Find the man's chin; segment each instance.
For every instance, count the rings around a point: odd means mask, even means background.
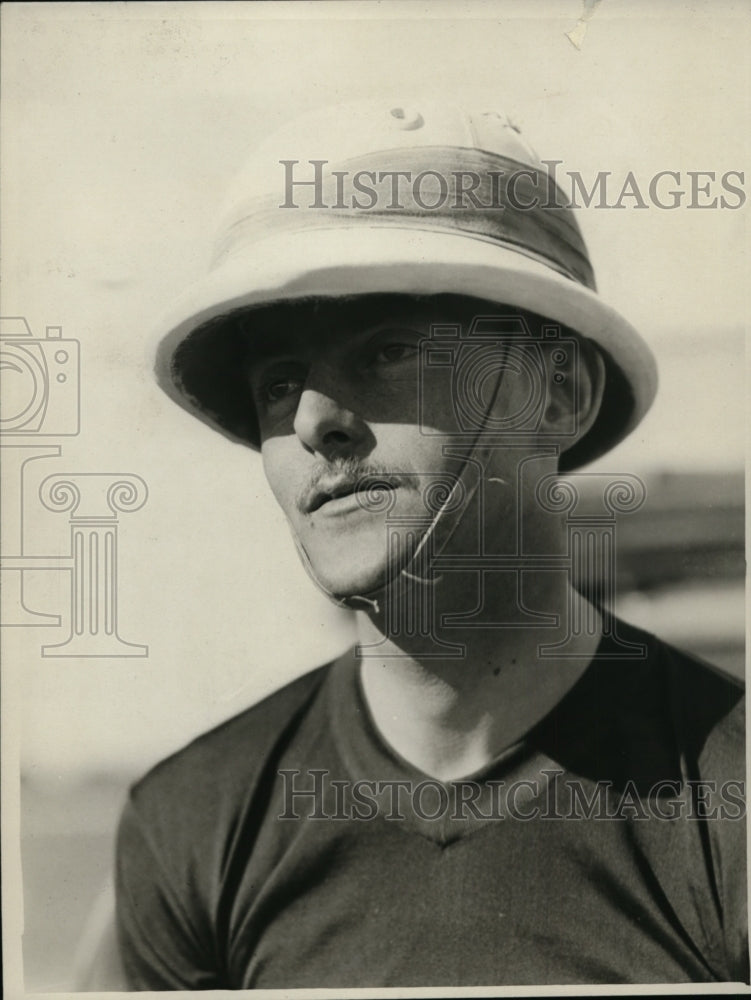
[[[377,568],[363,568],[356,571],[343,572],[339,567],[330,571],[319,569],[312,563],[311,571],[318,584],[334,599],[338,601],[346,601],[359,597],[376,600],[384,591],[395,574],[387,568],[382,566]]]
[[[307,561],[309,573],[323,590],[337,600],[344,600],[357,597],[366,597],[374,600],[385,591],[398,576],[401,569],[410,562],[414,541],[394,547],[390,555],[382,539],[350,539],[341,536],[335,543],[321,544],[321,540],[308,538],[303,548]]]

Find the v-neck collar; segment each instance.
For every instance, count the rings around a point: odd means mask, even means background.
[[[506,814],[504,796],[511,782],[520,783],[514,800],[521,810],[530,799],[546,795],[550,781],[559,770],[552,758],[538,748],[531,736],[567,701],[592,671],[592,663],[556,705],[519,740],[505,749],[494,761],[475,774],[445,782],[430,776],[403,758],[383,739],[372,718],[362,688],[358,661],[353,648],[334,662],[329,676],[327,696],[333,736],[338,752],[353,783],[368,783],[368,792],[378,803],[377,819],[392,822],[406,832],[417,833],[443,847],[503,819]],[[602,638],[593,662],[606,654],[606,641]],[[475,797],[467,804],[467,796]]]

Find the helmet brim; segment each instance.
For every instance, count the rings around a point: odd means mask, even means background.
[[[177,404],[229,438],[255,448],[259,445],[251,421],[240,427],[227,422],[218,407],[209,405],[189,383],[175,358],[185,357],[184,344],[210,322],[248,308],[305,298],[367,295],[379,293],[414,295],[456,294],[530,311],[565,326],[599,346],[606,364],[606,383],[603,405],[590,431],[561,455],[561,470],[573,469],[596,459],[619,443],[637,426],[653,402],[657,388],[657,370],[654,355],[635,329],[593,292],[555,270],[551,264],[514,247],[451,232],[362,225],[353,228],[311,229],[263,238],[224,258],[178,302],[160,327],[166,331],[157,351],[156,374],[160,386]],[[192,354],[194,365],[210,364],[211,338]]]

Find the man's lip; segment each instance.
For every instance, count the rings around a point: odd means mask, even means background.
[[[375,490],[394,490],[398,485],[396,481],[378,477],[368,478],[364,477],[356,480],[341,480],[325,484],[320,484],[308,499],[305,505],[305,512],[310,515],[333,501],[341,500],[354,494],[365,494]],[[367,502],[360,503],[363,509],[367,509]]]

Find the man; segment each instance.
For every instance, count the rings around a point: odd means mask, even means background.
[[[175,400],[230,437],[260,449],[265,472],[312,579],[333,601],[357,611],[358,648],[304,676],[164,761],[134,787],[122,821],[118,849],[118,928],[121,953],[132,989],[183,989],[747,981],[741,689],[725,676],[619,621],[571,586],[573,563],[602,558],[609,586],[606,544],[594,531],[573,531],[575,498],[556,478],[604,453],[636,426],[654,398],[656,379],[652,354],[633,329],[597,297],[587,252],[569,207],[516,129],[502,114],[370,104],[309,115],[260,148],[228,211],[209,279],[179,306],[158,354],[159,381]]]

